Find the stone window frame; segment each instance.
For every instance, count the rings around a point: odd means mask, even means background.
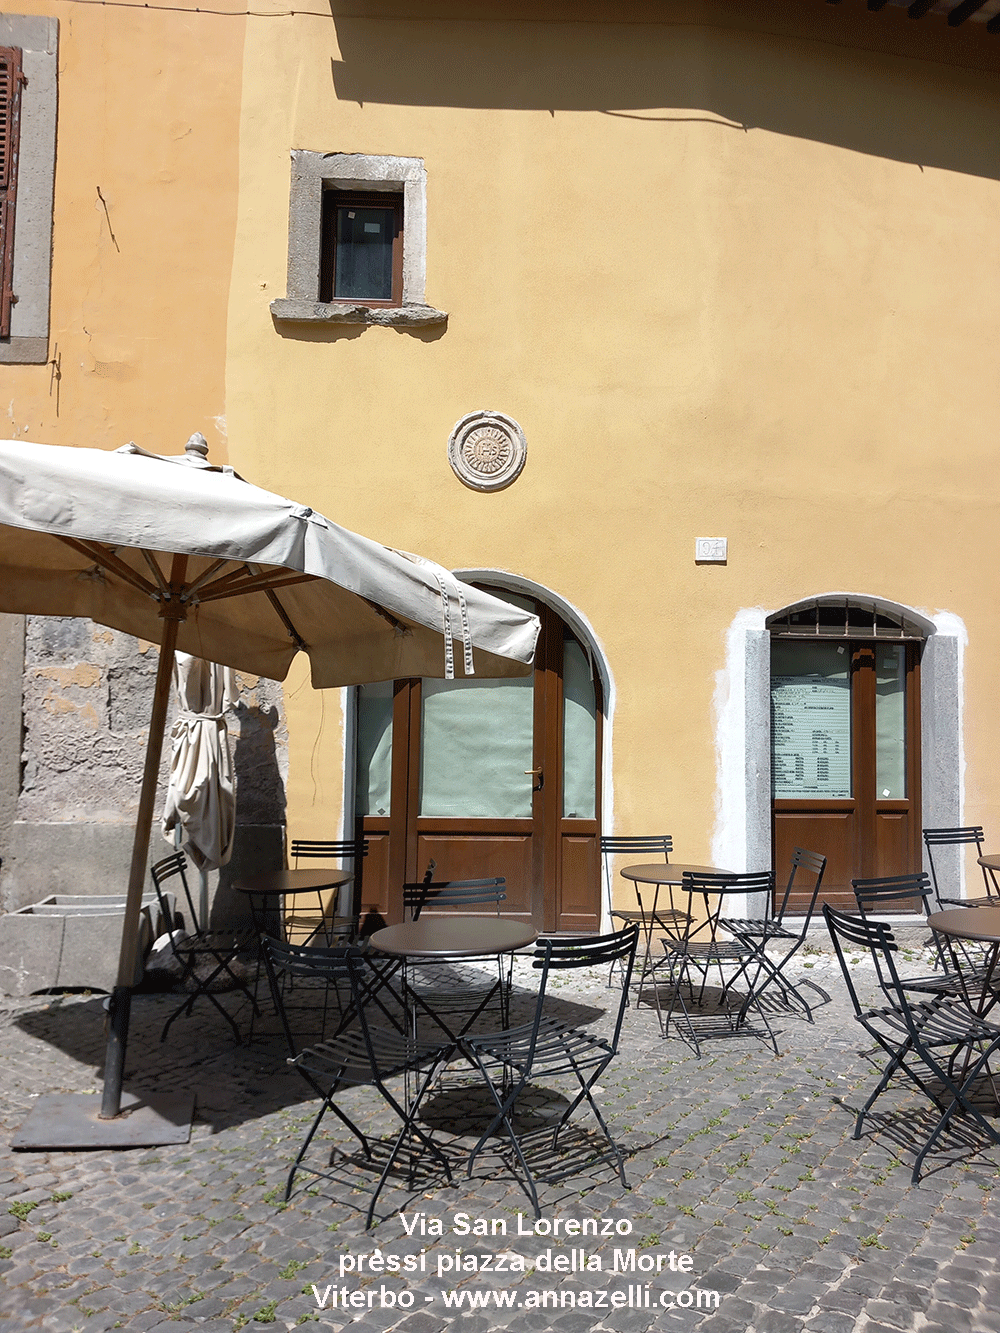
[[[426,256],[426,170],[422,158],[292,150],[286,297],[271,301],[270,311],[277,322],[318,324],[372,324],[407,327],[438,325],[447,321],[447,313],[425,304]],[[319,293],[322,241],[322,204],[324,191],[332,189],[353,192],[384,192],[403,195],[403,281],[401,306],[375,306],[360,302],[320,302]]]
[[[49,354],[53,208],[56,147],[58,22],[55,17],[0,14],[0,45],[22,49],[22,71],[27,81],[22,92],[17,197],[14,234],[13,291],[17,299],[11,310],[10,337],[0,339],[0,364],[46,364]]]

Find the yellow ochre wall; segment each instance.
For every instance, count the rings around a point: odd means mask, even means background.
[[[730,624],[741,608],[778,607],[832,589],[872,594],[965,621],[965,819],[1000,829],[995,671],[998,654],[997,389],[1000,133],[993,38],[851,3],[598,5],[373,5],[360,0],[329,16],[249,19],[244,66],[238,228],[230,305],[227,392],[232,462],[257,482],[306,501],[349,527],[456,568],[503,568],[550,588],[590,620],[614,681],[612,825],[617,832],[672,832],[679,860],[708,859],[716,829],[719,781],[714,697]],[[427,303],[450,312],[446,330],[274,324],[268,302],[285,294],[290,149],[422,157],[427,167]],[[339,694],[313,695],[301,672],[288,683],[290,833],[328,835],[339,824],[343,736]],[[461,485],[447,465],[447,435],[460,416],[483,407],[513,415],[528,436],[528,464],[509,490],[483,495]],[[695,566],[696,536],[728,537],[728,565]]]
[[[0,434],[47,443],[115,448],[131,440],[152,451],[179,452],[193,430],[207,436],[213,462],[227,462],[225,406],[225,335],[236,213],[240,89],[245,18],[240,13],[214,14],[77,3],[16,2],[5,12],[54,16],[59,20],[58,108],[49,365],[0,365]],[[243,8],[224,0],[212,9]]]

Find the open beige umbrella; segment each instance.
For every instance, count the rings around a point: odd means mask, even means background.
[[[174,649],[270,678],[283,680],[297,651],[309,654],[313,686],[321,688],[415,676],[473,675],[504,676],[528,673],[539,629],[537,618],[458,580],[441,566],[385,547],[340,527],[310,508],[244,482],[231,468],[209,465],[204,437],[194,435],[181,458],[152,455],[132,445],[114,452],[0,440],[0,612],[87,617],[161,645],[128,888],[117,984],[112,995],[101,1119],[118,1117],[137,945],[137,933]]]
[[[236,797],[233,764],[229,745],[225,712],[234,699],[233,670],[178,651],[174,658],[174,684],[180,708],[170,729],[171,751],[168,783],[161,825],[165,839],[184,851],[201,876],[199,914],[201,929],[208,929],[207,872],[227,864],[232,853],[236,824]]]

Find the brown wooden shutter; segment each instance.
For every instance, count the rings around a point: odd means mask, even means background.
[[[14,229],[19,145],[21,91],[24,80],[22,72],[22,53],[20,48],[0,47],[0,337],[9,337],[13,299]]]

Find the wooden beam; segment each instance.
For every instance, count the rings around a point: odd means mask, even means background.
[[[948,25],[954,27],[958,26],[979,10],[986,4],[988,0],[963,0],[947,16]]]

